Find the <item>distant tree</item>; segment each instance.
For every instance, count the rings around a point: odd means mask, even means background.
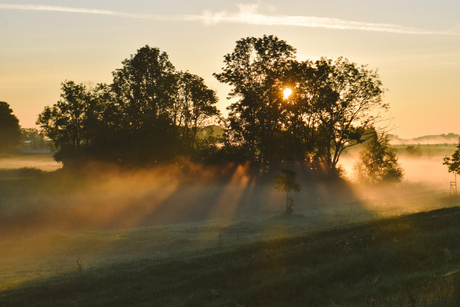
[[[23,146],[27,146],[24,148],[31,149],[45,149],[47,147],[44,135],[40,133],[38,129],[34,128],[21,128],[21,138],[22,142],[27,142],[27,145],[23,144]]]
[[[419,143],[416,147],[416,145],[408,145],[405,149],[405,153],[406,151],[407,155],[415,157],[421,157],[422,155],[422,153],[421,148]]]
[[[290,192],[300,192],[302,188],[296,181],[296,172],[286,169],[282,169],[280,174],[275,176],[276,180],[276,184],[275,189],[279,192],[286,192],[286,197],[285,214],[292,214],[293,210],[294,203],[292,197],[288,196]]]
[[[244,147],[250,161],[267,162],[277,155],[280,146],[282,126],[280,119],[282,115],[282,92],[284,84],[285,73],[289,66],[290,61],[294,59],[295,49],[284,41],[272,36],[265,36],[261,38],[250,37],[242,39],[236,42],[236,46],[233,52],[224,56],[224,66],[221,73],[215,73],[214,76],[221,82],[233,86],[228,98],[235,98],[239,100],[229,105],[228,125],[226,133],[232,143]]]
[[[459,143],[456,150],[452,155],[451,157],[447,156],[444,157],[443,161],[443,165],[447,165],[448,167],[448,171],[449,173],[453,173],[457,175],[460,175],[460,140],[459,138]]]
[[[403,177],[403,170],[398,161],[396,154],[396,149],[389,144],[389,137],[384,134],[376,134],[368,143],[364,150],[361,151],[360,155],[360,159],[354,166],[355,173],[357,177],[358,181],[374,185],[378,184],[387,183],[393,184],[401,181]]]
[[[15,115],[14,116],[13,111],[10,107],[9,104],[3,101],[0,101],[0,153],[4,153],[9,151],[16,147],[19,143],[21,139],[21,132],[20,128],[19,121]]]

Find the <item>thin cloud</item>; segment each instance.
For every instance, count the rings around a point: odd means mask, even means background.
[[[93,14],[98,15],[106,15],[120,17],[137,19],[160,20],[173,20],[184,19],[179,17],[164,16],[148,14],[136,14],[119,12],[115,11],[82,8],[64,7],[60,6],[38,5],[20,5],[4,4],[0,4],[0,9],[17,10],[40,11],[64,12],[69,13]]]
[[[236,23],[253,25],[272,26],[289,26],[343,30],[353,30],[379,32],[405,34],[444,35],[459,35],[458,27],[448,31],[437,31],[407,27],[391,24],[372,23],[342,20],[342,19],[305,16],[273,15],[265,15],[257,12],[258,4],[242,5],[244,4],[237,5],[239,12],[235,14],[230,14],[226,12],[218,12],[206,11],[201,15],[186,15],[174,16],[128,13],[106,10],[42,5],[22,5],[0,4],[0,9],[19,10],[49,11],[88,14],[104,15],[127,18],[152,20],[159,21],[194,21],[203,22],[209,25],[214,25],[220,23]]]
[[[202,17],[206,23],[215,24],[222,22],[242,23],[254,25],[277,26],[295,26],[300,27],[323,28],[343,30],[355,30],[392,33],[407,34],[417,34],[456,35],[460,34],[455,29],[451,31],[435,31],[401,26],[392,24],[385,24],[373,23],[350,21],[332,18],[326,18],[305,16],[271,15],[265,15],[257,13],[258,4],[246,5],[238,5],[239,13],[232,15],[224,12],[218,13],[214,13],[207,11]]]

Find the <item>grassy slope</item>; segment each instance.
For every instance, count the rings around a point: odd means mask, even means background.
[[[183,249],[173,253],[169,247],[164,247],[165,253],[155,254],[142,244],[142,240],[152,240],[151,233],[156,233],[159,239],[175,229],[166,227],[147,228],[129,232],[93,232],[84,237],[63,235],[45,236],[37,239],[42,247],[49,240],[56,246],[53,255],[44,253],[43,257],[53,265],[52,256],[67,255],[73,260],[73,269],[64,270],[61,274],[45,275],[33,280],[4,283],[0,295],[0,306],[458,306],[460,302],[460,273],[446,274],[460,267],[460,207],[449,208],[340,227],[324,231],[257,241],[243,241],[245,232],[250,226],[250,221],[233,228],[233,241],[227,240],[231,233],[225,233],[220,245],[218,237],[208,235],[219,233],[219,224],[202,229],[208,243],[204,248]],[[88,267],[82,257],[82,271],[76,262],[78,250],[91,250],[87,254],[102,260]],[[2,243],[1,249],[6,250],[9,243],[11,255],[18,246],[12,241]],[[102,250],[109,250],[120,257],[109,262]],[[138,257],[122,259],[123,252],[133,254],[133,249],[139,249]],[[278,217],[286,223],[295,222],[301,217]],[[189,241],[183,238],[168,244],[187,245]],[[37,253],[32,242],[28,242],[32,252]],[[121,239],[124,244],[114,244]],[[190,232],[191,228],[181,230]],[[14,262],[12,257],[6,259]]]

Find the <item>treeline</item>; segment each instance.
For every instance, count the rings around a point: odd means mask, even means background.
[[[185,155],[195,161],[207,163],[218,163],[231,161],[250,162],[265,166],[284,161],[303,161],[316,173],[330,174],[335,172],[340,157],[348,147],[361,143],[370,135],[375,135],[373,128],[379,118],[376,110],[389,108],[382,100],[384,91],[377,72],[342,58],[335,60],[324,58],[314,61],[298,61],[295,56],[296,49],[273,35],[260,38],[249,37],[237,41],[234,51],[224,56],[224,65],[221,72],[213,74],[219,81],[233,87],[228,97],[236,99],[228,108],[230,114],[224,119],[216,107],[217,100],[216,93],[207,87],[202,78],[187,72],[176,71],[165,52],[146,46],[122,62],[123,67],[113,72],[113,83],[90,86],[67,81],[62,84],[62,99],[51,107],[46,107],[36,120],[46,136],[53,140],[56,148],[55,158],[67,165],[78,165],[91,159],[128,165],[148,165]],[[219,138],[211,134],[206,138],[198,136],[199,130],[219,122],[226,132]]]

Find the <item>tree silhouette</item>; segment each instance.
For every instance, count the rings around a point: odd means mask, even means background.
[[[123,66],[113,72],[113,83],[89,87],[69,81],[62,83],[62,99],[51,107],[46,107],[37,120],[45,135],[53,140],[57,150],[55,159],[81,162],[87,159],[94,159],[130,165],[147,165],[171,159],[179,155],[198,157],[202,149],[212,161],[254,162],[266,166],[289,160],[306,162],[308,170],[320,175],[337,175],[337,165],[341,156],[348,147],[361,143],[367,139],[366,132],[381,119],[374,111],[389,108],[382,100],[384,91],[377,72],[342,58],[335,60],[324,58],[314,61],[296,61],[295,48],[274,36],[265,36],[261,38],[249,37],[237,41],[234,51],[224,56],[224,66],[221,72],[213,74],[217,80],[232,87],[228,97],[237,99],[228,107],[229,115],[224,121],[225,128],[223,148],[211,145],[218,140],[212,136],[205,142],[197,139],[198,130],[216,122],[220,112],[216,109],[217,98],[216,93],[205,85],[203,78],[187,72],[177,72],[166,53],[146,45],[122,62]]]
[[[0,101],[0,153],[5,153],[12,149],[19,144],[21,136],[21,132],[20,128],[19,121],[15,115],[7,102]]]
[[[178,72],[178,92],[174,103],[173,118],[175,126],[179,128],[181,137],[181,142],[192,152],[197,148],[197,134],[199,130],[214,123],[220,113],[216,106],[218,99],[215,92],[206,86],[203,78],[188,72]]]
[[[339,58],[335,61],[326,58],[322,58],[315,62],[307,61],[296,64],[292,81],[295,85],[295,94],[292,99],[296,109],[292,113],[297,121],[291,121],[292,125],[288,129],[292,130],[293,134],[300,133],[305,140],[310,140],[310,143],[304,143],[312,158],[334,172],[341,156],[346,148],[361,143],[369,137],[364,136],[369,127],[373,127],[380,118],[374,115],[374,111],[380,108],[387,109],[388,105],[382,102],[383,88],[377,72],[368,69],[364,66],[360,66],[343,58]]]
[[[451,157],[447,156],[444,157],[443,161],[443,165],[447,165],[448,167],[448,171],[449,173],[453,173],[457,175],[460,175],[460,140],[459,138],[459,143],[456,150],[452,155]]]
[[[46,105],[43,112],[39,114],[36,124],[41,127],[43,133],[48,137],[53,140],[56,151],[54,156],[57,161],[61,161],[68,165],[73,164],[78,164],[84,160],[87,153],[86,150],[89,148],[97,134],[99,125],[102,120],[102,110],[101,101],[97,99],[97,89],[89,89],[85,84],[77,84],[73,81],[66,81],[61,84],[61,99],[51,107]]]
[[[122,62],[123,67],[114,71],[112,88],[123,116],[123,122],[125,130],[130,130],[137,131],[154,126],[161,125],[163,120],[169,120],[169,113],[172,108],[177,89],[175,70],[174,65],[170,62],[166,52],[162,52],[157,48],[152,48],[147,45],[138,50],[136,54],[131,56]]]
[[[224,65],[222,72],[214,75],[220,82],[228,84],[233,87],[228,97],[238,98],[238,101],[230,105],[226,132],[228,144],[241,148],[250,161],[265,162],[288,159],[303,160],[308,162],[319,172],[334,174],[340,157],[347,148],[363,142],[366,130],[376,124],[381,119],[373,112],[378,109],[387,109],[388,105],[381,100],[384,92],[377,72],[358,65],[340,57],[335,61],[325,58],[315,61],[306,61],[300,62],[295,59],[295,49],[284,41],[272,36],[265,36],[261,38],[250,37],[237,41],[234,51],[224,57]],[[287,88],[292,93],[287,97],[283,97],[283,92]]]
[[[280,120],[282,113],[283,78],[290,61],[294,59],[295,49],[284,41],[272,36],[265,36],[261,38],[250,37],[237,41],[233,52],[224,56],[224,66],[222,72],[213,74],[221,82],[233,87],[228,97],[238,98],[237,102],[231,104],[228,108],[229,112],[227,134],[230,140],[246,148],[252,161],[266,162],[275,156],[279,146],[282,124]]]
[[[293,207],[294,205],[292,197],[288,196],[290,192],[300,192],[302,188],[296,181],[296,172],[286,169],[282,169],[281,174],[275,175],[276,183],[275,189],[279,192],[286,192],[286,198],[285,213],[290,215],[293,211]]]
[[[178,155],[194,155],[198,130],[209,124],[208,119],[218,116],[219,112],[215,106],[217,99],[215,92],[206,86],[203,79],[187,72],[176,72],[166,53],[146,45],[129,58],[123,61],[123,67],[113,72],[114,80],[112,85],[98,84],[94,87],[90,87],[70,81],[62,83],[61,100],[52,106],[47,106],[39,116],[37,122],[45,135],[53,140],[56,150],[55,159],[67,165],[77,166],[90,160],[96,160],[130,166],[146,166],[161,161],[169,160]]]

